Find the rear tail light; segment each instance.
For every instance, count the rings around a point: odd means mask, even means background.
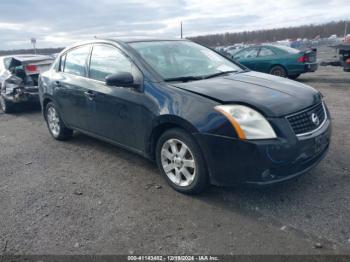
[[[25,68],[26,71],[31,72],[36,72],[37,70],[37,66],[35,65],[27,65]]]
[[[305,53],[304,55],[298,58],[298,62],[304,63],[308,61],[308,57]]]
[[[350,64],[350,59],[349,57],[346,61],[346,64]]]

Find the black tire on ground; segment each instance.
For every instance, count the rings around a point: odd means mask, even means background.
[[[290,75],[288,76],[289,78],[294,80],[298,78],[300,75],[301,74],[298,74],[294,75]]]
[[[53,102],[49,102],[46,106],[45,111],[45,118],[50,134],[57,140],[62,140],[60,141],[66,140],[71,138],[73,134],[73,130],[66,127],[63,122],[55,105]],[[54,132],[50,127],[50,122],[48,114],[49,112],[53,112],[53,111],[57,114],[58,124],[57,122],[58,128],[55,130],[58,130],[58,132]]]
[[[157,142],[156,149],[156,161],[159,168],[162,174],[165,178],[169,185],[176,190],[182,193],[189,194],[197,194],[202,192],[208,187],[209,183],[208,173],[204,158],[200,148],[198,144],[190,134],[179,128],[174,128],[168,130],[161,135]],[[184,143],[188,147],[187,156],[183,157],[186,161],[190,157],[192,163],[194,159],[195,168],[192,169],[193,181],[188,185],[179,185],[175,183],[169,178],[164,169],[162,161],[162,149],[165,144],[169,141],[174,140]],[[180,150],[181,152],[182,145],[178,143],[177,153],[181,155]],[[175,165],[175,160],[171,161],[167,159],[168,163]],[[180,165],[184,166],[184,164],[180,160]],[[185,178],[184,174],[179,175],[183,178]],[[175,168],[172,172],[175,174],[176,173]],[[182,171],[180,168],[178,170]]]
[[[9,113],[13,112],[13,104],[9,101],[7,101],[1,94],[0,96],[0,106],[3,112],[5,113]]]
[[[287,77],[287,73],[285,69],[281,66],[277,65],[275,66],[274,66],[271,68],[269,73],[272,75],[278,76],[281,77]]]

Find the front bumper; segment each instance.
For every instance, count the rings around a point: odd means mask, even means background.
[[[331,124],[329,118],[321,128],[311,135],[303,137],[297,137],[293,134],[289,134],[290,137],[267,140],[258,140],[254,141],[242,140],[209,134],[195,134],[196,139],[200,145],[204,154],[209,172],[211,183],[216,185],[225,186],[230,186],[239,183],[245,183],[257,185],[267,185],[288,180],[301,175],[307,172],[318,164],[326,155],[330,144],[331,128]]]

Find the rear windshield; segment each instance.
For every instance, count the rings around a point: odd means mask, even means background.
[[[279,46],[275,46],[278,47],[280,49],[281,49],[286,52],[290,54],[296,54],[300,52],[298,49],[292,48],[287,46],[283,46],[281,45]]]

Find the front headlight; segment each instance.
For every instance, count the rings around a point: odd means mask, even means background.
[[[240,139],[271,139],[277,137],[273,129],[267,120],[258,112],[253,109],[246,106],[240,105],[221,105],[214,108],[227,117],[235,129]]]

